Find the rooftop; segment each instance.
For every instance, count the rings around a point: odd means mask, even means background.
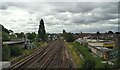
[[[104,43],[98,43],[100,42],[93,43],[89,42],[88,45],[93,46],[101,46],[102,48],[103,44]]]

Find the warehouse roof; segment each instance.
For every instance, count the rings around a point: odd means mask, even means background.
[[[100,42],[94,43],[90,43],[89,41],[88,45],[93,46],[103,46],[103,43],[98,43]]]
[[[107,51],[109,51],[112,50],[104,47],[95,47],[98,49],[104,52]]]
[[[106,44],[114,44],[114,42],[112,41],[108,42],[103,42]]]

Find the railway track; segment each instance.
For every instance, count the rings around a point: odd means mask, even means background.
[[[9,70],[16,69],[16,68],[19,69],[24,68],[28,68],[25,66],[29,66],[27,65],[34,64],[30,62],[35,62],[36,58],[37,58],[41,55],[39,54],[43,54],[44,56],[44,51],[50,48],[47,47],[52,47],[49,45],[53,43],[51,43],[49,44],[43,48],[41,49],[40,49],[34,53],[20,61],[12,65],[8,68]]]
[[[43,69],[52,68],[70,68],[74,67],[72,65],[71,58],[66,49],[64,45],[64,41],[60,39],[57,40],[50,43],[45,47],[42,49],[40,49],[34,53],[27,57],[17,63],[14,64],[9,67],[9,70],[12,70],[17,68],[17,70],[19,70],[27,68],[45,68]]]
[[[57,49],[53,59],[49,65],[48,64],[47,68],[60,68],[61,60],[60,62],[61,58],[62,54],[61,54],[63,49],[60,42],[59,43],[57,46],[59,46]]]

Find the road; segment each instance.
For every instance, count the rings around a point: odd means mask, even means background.
[[[64,45],[64,41],[61,39],[59,39],[55,41],[51,41],[48,45],[41,49],[40,49],[34,53],[22,60],[18,62],[13,65],[12,65],[8,68],[13,69],[19,68],[16,70],[23,68],[46,68],[44,69],[49,68],[74,68],[73,60],[71,60],[71,57],[66,48]]]

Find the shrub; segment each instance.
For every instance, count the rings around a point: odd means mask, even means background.
[[[4,45],[2,48],[2,60],[5,61],[9,60],[10,56],[10,47],[9,49],[8,45]]]
[[[10,47],[11,51],[11,55],[14,56],[18,56],[22,54],[22,47],[17,45],[12,46]]]
[[[82,68],[84,68],[82,69],[86,68],[84,69],[89,68],[89,70],[94,70],[95,68],[95,63],[94,59],[91,59],[87,58],[87,60],[86,58]]]
[[[105,63],[104,63],[99,62],[97,63],[95,68],[105,68]]]

